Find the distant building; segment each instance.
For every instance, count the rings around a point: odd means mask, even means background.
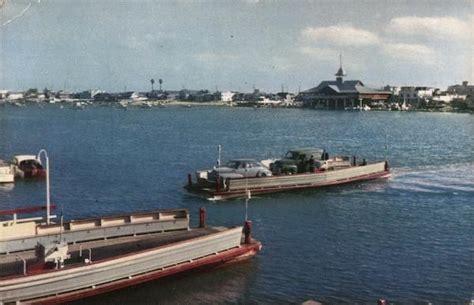
[[[71,100],[74,96],[73,94],[67,91],[61,90],[57,92],[55,96],[57,99],[67,101],[67,100]]]
[[[433,97],[434,93],[438,90],[436,88],[430,87],[423,87],[407,86],[403,86],[400,90],[399,95],[400,99],[412,105],[417,105],[421,102],[426,102]]]
[[[22,92],[8,92],[7,97],[7,99],[12,100],[19,100],[24,98],[24,93]]]
[[[226,102],[231,102],[233,101],[233,97],[237,94],[235,92],[229,91],[225,91],[227,92],[222,92],[221,95],[221,101]]]
[[[336,81],[322,81],[318,86],[305,91],[301,92],[299,97],[303,102],[306,107],[316,108],[337,109],[360,107],[375,104],[384,103],[388,100],[392,93],[389,91],[384,91],[368,88],[359,80],[352,80],[344,81],[343,78],[346,74],[342,66],[342,60],[340,66],[340,67],[336,74]]]
[[[401,88],[402,87],[397,86],[393,86],[387,85],[383,88],[383,91],[386,91],[391,92],[393,96],[399,96]]]
[[[0,90],[0,99],[6,99],[9,92],[8,90]]]
[[[462,95],[466,95],[471,97],[474,96],[474,85],[468,85],[468,81],[463,81],[461,85],[457,85],[449,86],[447,90],[447,92]]]
[[[451,103],[454,100],[464,100],[466,99],[466,95],[453,94],[448,92],[441,92],[440,94],[436,95],[433,96],[431,100],[435,102]]]

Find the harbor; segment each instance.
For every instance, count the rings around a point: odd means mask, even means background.
[[[472,56],[474,20],[472,0],[388,1],[322,0],[300,1],[239,0],[173,1],[105,1],[0,0],[0,305],[43,304],[94,305],[271,304],[338,305],[474,305],[473,239],[474,233],[474,80]]]
[[[199,208],[206,207],[209,227],[243,225],[246,211],[253,224],[252,236],[262,242],[263,248],[253,259],[222,268],[162,279],[88,298],[88,304],[115,304],[118,298],[123,302],[159,299],[168,304],[182,304],[199,297],[204,303],[301,303],[309,299],[327,303],[373,303],[382,298],[393,303],[430,300],[434,303],[459,302],[469,299],[470,259],[469,245],[472,235],[470,214],[472,193],[472,142],[467,141],[472,118],[465,114],[420,113],[356,112],[328,112],[323,110],[269,109],[198,107],[189,109],[182,107],[125,111],[108,107],[79,111],[54,107],[11,107],[0,113],[2,143],[0,159],[10,160],[17,155],[36,155],[41,148],[47,148],[51,167],[51,203],[57,207],[51,210],[57,225],[64,214],[64,225],[72,220],[105,218],[105,224],[108,216],[122,216],[165,209],[188,209],[191,227],[199,227]],[[290,148],[313,146],[327,148],[329,155],[356,155],[356,161],[389,160],[391,178],[319,188],[252,196],[245,209],[245,198],[213,202],[191,195],[182,186],[187,184],[187,173],[211,167],[216,162],[218,144],[222,145],[221,160],[252,157],[258,160],[280,157]],[[11,210],[45,204],[45,178],[38,180],[18,180],[12,185],[0,185],[1,210]],[[42,210],[34,214],[40,218],[46,211]],[[187,294],[177,293],[185,286]],[[73,253],[79,250],[71,243]],[[280,122],[293,122],[290,127]],[[457,260],[445,260],[446,255]],[[30,124],[37,126],[33,133]],[[454,145],[436,145],[449,142]],[[21,273],[20,261],[16,262]]]

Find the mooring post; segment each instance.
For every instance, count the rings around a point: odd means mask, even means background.
[[[245,237],[244,242],[246,244],[250,244],[251,242],[251,235],[252,225],[252,221],[247,220],[244,225],[243,232]]]
[[[202,228],[206,227],[206,209],[203,207],[201,207],[199,211],[199,227]]]

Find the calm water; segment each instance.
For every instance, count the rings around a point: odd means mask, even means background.
[[[42,108],[32,106],[25,108],[0,107],[0,158],[7,159],[19,153],[35,153],[45,147],[50,155],[52,194],[52,201],[63,207],[67,219],[151,209],[182,207],[190,209],[195,223],[199,206],[207,207],[210,224],[234,225],[243,223],[245,212],[244,201],[236,200],[215,203],[187,195],[183,190],[187,173],[211,166],[215,162],[218,144],[223,145],[223,159],[238,157],[266,158],[280,156],[289,148],[301,146],[321,146],[333,153],[363,156],[370,160],[388,158],[393,168],[393,178],[387,181],[375,181],[302,192],[277,194],[252,198],[248,213],[254,224],[254,236],[263,242],[263,251],[254,259],[239,265],[157,281],[79,302],[85,304],[181,304],[204,303],[300,303],[310,298],[330,303],[374,303],[380,298],[399,303],[464,303],[471,299],[474,291],[474,176],[473,172],[474,116],[465,114],[368,112],[363,113],[300,110],[296,109],[180,108],[120,110],[111,108],[91,108],[80,111],[52,106]],[[44,182],[17,182],[13,189],[0,188],[0,209],[44,203]]]

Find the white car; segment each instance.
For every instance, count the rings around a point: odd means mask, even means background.
[[[259,177],[272,176],[271,171],[265,166],[261,163],[253,159],[235,159],[230,161],[224,166],[213,169],[209,176],[214,178],[214,177],[218,176],[226,178],[232,178],[255,177]]]

